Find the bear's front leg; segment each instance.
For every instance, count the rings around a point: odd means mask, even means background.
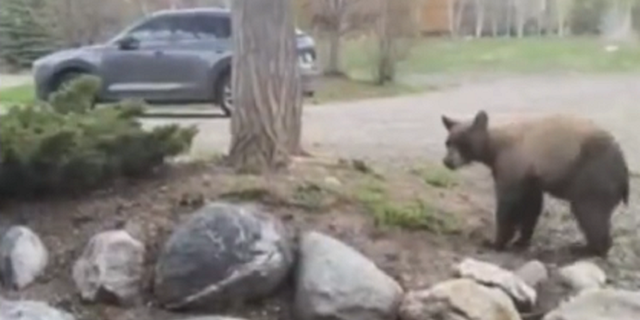
[[[502,181],[498,180],[495,187],[497,208],[495,214],[496,220],[496,231],[493,246],[497,251],[504,251],[509,243],[513,240],[519,228],[519,214],[518,210],[522,207],[523,194],[525,190],[521,184],[515,183],[507,183],[507,181]]]
[[[517,208],[517,203],[513,203],[513,201],[505,200],[498,202],[496,213],[496,230],[493,245],[494,249],[498,251],[504,251],[508,245],[515,237],[518,225],[514,218],[515,208]]]
[[[532,184],[528,188],[519,206],[517,214],[519,218],[517,219],[520,236],[513,245],[520,250],[524,250],[530,246],[532,237],[542,211],[543,201],[543,194],[539,187]]]

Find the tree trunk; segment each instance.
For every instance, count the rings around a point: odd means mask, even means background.
[[[461,36],[460,32],[462,27],[462,23],[465,7],[466,9],[467,1],[469,0],[458,0],[460,1],[456,1],[456,2],[458,6],[455,12],[456,14],[455,20],[455,24],[456,36]]]
[[[234,108],[231,121],[231,132],[232,136],[228,160],[233,167],[239,172],[262,173],[284,168],[288,165],[292,155],[302,152],[300,144],[302,109],[302,100],[293,22],[289,0],[233,0],[232,7],[234,52],[232,66],[232,84],[234,99]]]
[[[491,19],[492,35],[494,38],[498,36],[498,22],[501,17],[501,13],[502,11],[499,7],[495,5],[496,1],[492,1],[493,6],[492,6],[490,14],[491,14]]]
[[[475,34],[476,38],[480,38],[481,37],[483,33],[483,29],[485,22],[484,14],[485,10],[484,5],[484,0],[475,0],[475,7],[476,19]]]
[[[505,37],[509,38],[512,34],[513,26],[513,16],[515,8],[515,0],[507,0],[506,17],[505,16],[506,22],[506,28]]]
[[[336,26],[336,28],[329,33],[329,57],[325,73],[332,76],[339,75],[341,74],[340,69],[340,36],[341,38],[340,30],[340,26]]]
[[[389,4],[390,1],[399,1],[397,0],[381,0],[381,15],[378,27],[378,36],[379,54],[377,70],[377,84],[382,85],[393,80],[395,76],[395,62],[394,39],[391,33],[390,9]]]
[[[523,38],[524,36],[525,20],[525,1],[523,0],[515,0],[516,23],[517,27],[517,37],[519,38]]]
[[[453,37],[457,37],[456,22],[455,23],[456,15],[456,0],[448,0],[448,20],[450,36]]]
[[[565,36],[565,18],[566,16],[564,3],[562,2],[565,0],[555,0],[556,9],[557,23],[557,34],[560,38]]]

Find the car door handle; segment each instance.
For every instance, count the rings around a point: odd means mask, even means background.
[[[164,55],[165,54],[161,51],[155,51],[154,54],[155,57],[159,57]]]

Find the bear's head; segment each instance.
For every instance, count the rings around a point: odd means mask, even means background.
[[[476,115],[472,121],[463,121],[455,120],[443,114],[442,121],[448,132],[445,144],[447,149],[447,153],[443,160],[444,165],[452,171],[476,161],[481,161],[485,156],[488,139],[488,116],[486,112],[481,109]]]

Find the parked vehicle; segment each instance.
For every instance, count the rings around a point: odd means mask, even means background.
[[[106,43],[58,51],[37,60],[32,64],[38,98],[45,99],[54,91],[67,82],[81,74],[91,74],[102,78],[103,86],[97,98],[98,102],[114,101],[126,98],[140,98],[150,103],[170,103],[174,104],[211,103],[218,105],[229,116],[233,108],[230,80],[232,50],[231,27],[231,13],[229,9],[209,8],[197,8],[160,11],[150,15],[131,25]],[[297,29],[296,34],[303,91],[304,95],[312,95],[314,91],[314,80],[317,76],[315,40],[305,33]]]

